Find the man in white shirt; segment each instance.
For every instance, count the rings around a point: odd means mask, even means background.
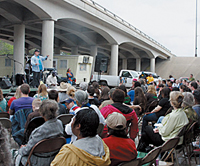
[[[58,85],[57,80],[56,73],[57,72],[53,71],[52,72],[47,78],[46,83],[48,86],[48,88],[52,89],[56,89],[57,85]]]

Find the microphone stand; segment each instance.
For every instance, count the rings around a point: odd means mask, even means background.
[[[14,62],[13,69],[13,87],[16,86],[15,73],[15,62],[21,65],[23,70],[24,67],[23,64],[20,62],[14,59],[9,57],[7,53],[6,56],[6,57]]]

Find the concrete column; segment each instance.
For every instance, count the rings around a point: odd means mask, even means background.
[[[91,73],[92,75],[94,72],[94,68],[97,54],[97,46],[91,46],[90,49],[90,55],[93,56],[93,61]]]
[[[110,75],[114,75],[117,76],[118,74],[118,45],[112,45],[111,48],[111,52],[110,67]]]
[[[155,72],[155,58],[151,58],[150,61],[150,70],[151,72]]]
[[[78,55],[78,47],[72,47],[71,50],[71,54],[74,55]]]
[[[136,71],[141,71],[141,58],[137,58],[136,61]]]
[[[15,25],[14,28],[14,55],[13,57],[15,61],[13,68],[14,66],[14,74],[20,73],[18,74],[24,74],[24,62],[25,46],[25,25],[21,24],[22,25]]]
[[[52,20],[45,20],[43,21],[42,30],[42,55],[44,56],[49,55],[48,59],[45,61],[44,62],[44,67],[48,68],[52,68],[53,66],[53,56],[54,50],[53,52],[54,48],[54,21]]]
[[[127,69],[127,58],[123,59],[122,60],[122,69]]]

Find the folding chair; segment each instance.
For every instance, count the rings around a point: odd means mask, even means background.
[[[64,126],[65,125],[67,124],[70,123],[71,120],[74,115],[70,114],[62,114],[58,116],[57,119],[61,120]]]
[[[5,128],[10,132],[11,132],[12,123],[11,123],[10,119],[1,117],[0,120],[0,122],[3,126]]]
[[[172,151],[170,150],[175,149],[179,142],[180,138],[181,137],[176,136],[178,137],[175,137],[165,142],[161,147],[161,152],[159,153],[164,153],[161,159],[159,160],[166,161],[167,158],[169,157],[169,153],[168,155],[169,151]],[[172,156],[172,162],[174,162],[173,155]],[[166,155],[166,159],[165,158]],[[176,153],[175,154],[176,156]],[[177,159],[177,156],[176,157]]]
[[[147,163],[149,163],[149,166],[150,166],[154,163],[156,166],[156,159],[158,156],[161,150],[161,147],[158,147],[154,149],[149,152],[142,160],[141,165],[143,165]]]
[[[137,158],[133,160],[128,162],[121,163],[119,166],[140,166],[142,161],[142,159],[141,158]]]
[[[29,154],[27,162],[25,166],[29,165],[30,166],[31,166],[31,162],[30,160],[32,155],[36,154],[35,153],[39,154],[37,153],[43,153],[56,152],[57,150],[57,153],[52,154],[55,156],[63,145],[67,142],[66,141],[64,137],[56,137],[58,138],[54,138],[46,139],[42,140],[39,142],[34,146]],[[51,161],[48,163],[46,163],[46,165],[50,165]],[[45,156],[45,158],[47,157],[51,157],[51,155],[49,156]]]
[[[31,134],[33,130],[42,125],[45,121],[43,117],[36,117],[32,119],[30,119],[32,120],[28,123],[27,128],[25,131],[24,135],[24,139],[23,144],[26,144],[28,141]]]
[[[5,117],[3,118],[8,118],[9,120],[10,116],[9,113],[5,112],[0,112],[0,118]]]

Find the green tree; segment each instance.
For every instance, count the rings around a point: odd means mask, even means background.
[[[0,55],[11,54],[13,54],[13,45],[12,45],[1,40],[0,41]]]

